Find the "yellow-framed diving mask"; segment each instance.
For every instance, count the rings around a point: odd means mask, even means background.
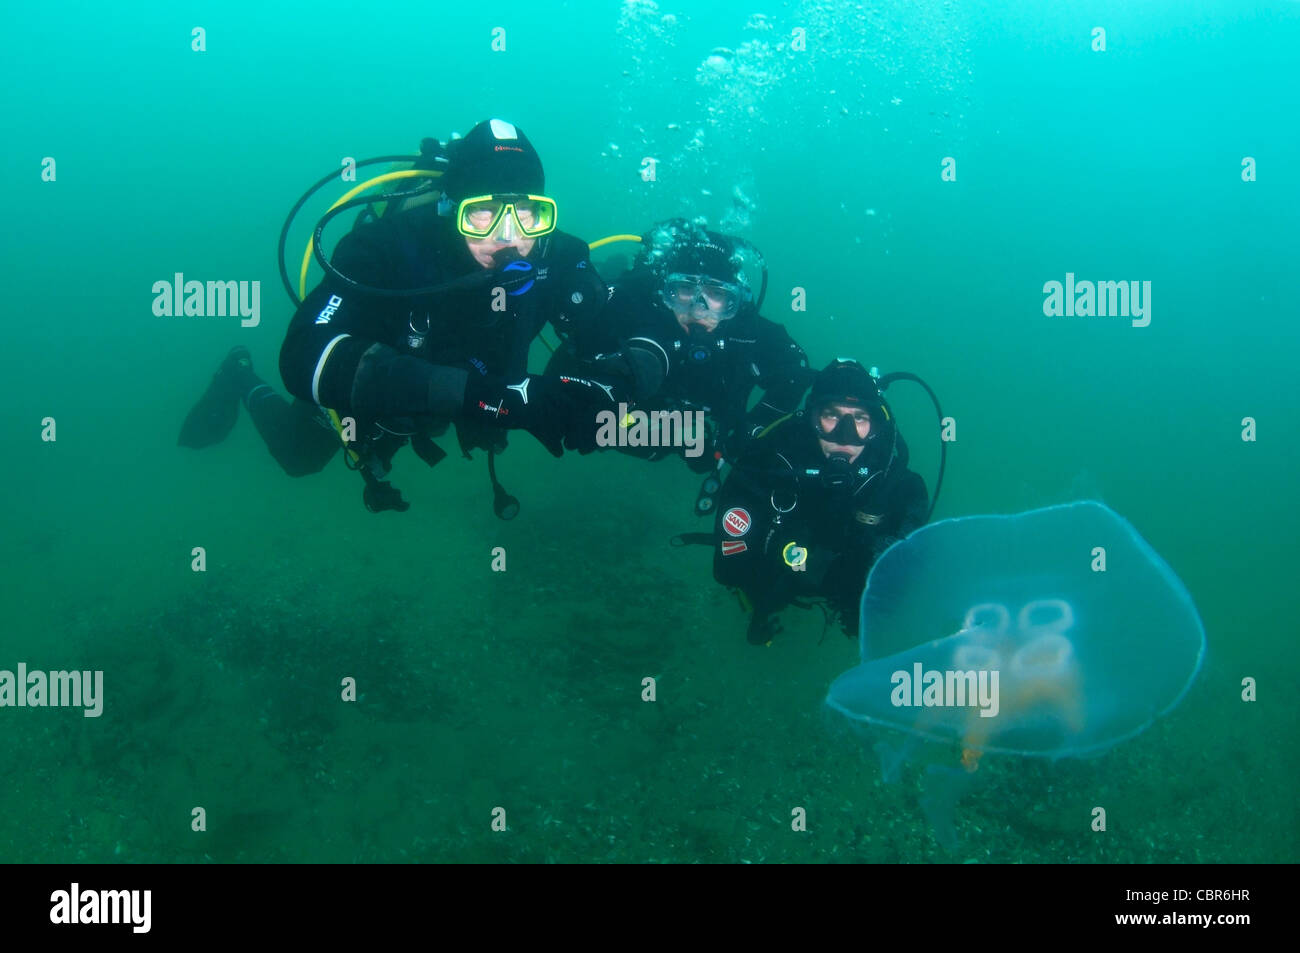
[[[523,238],[536,239],[556,229],[557,207],[555,200],[545,196],[520,193],[502,193],[466,198],[459,203],[456,214],[457,229],[461,235],[473,239],[492,239],[508,243]]]

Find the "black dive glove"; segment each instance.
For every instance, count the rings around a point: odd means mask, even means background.
[[[593,377],[616,383],[615,398],[632,403],[645,401],[659,391],[668,373],[669,365],[667,353],[657,342],[649,338],[635,337],[627,340],[619,351],[597,356],[593,361]]]
[[[565,375],[547,376],[529,375],[516,382],[497,376],[471,376],[466,383],[463,411],[466,418],[476,421],[491,422],[505,429],[525,429],[535,437],[556,457],[562,456],[564,447],[586,453],[595,448],[596,435],[600,425],[597,415],[603,410],[614,412],[616,402],[615,393],[611,385]]]

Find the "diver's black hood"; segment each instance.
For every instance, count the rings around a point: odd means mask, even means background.
[[[524,133],[512,124],[497,118],[478,123],[465,137],[448,142],[446,149],[450,167],[441,179],[442,189],[455,203],[470,197],[497,193],[544,193],[545,179],[540,157]]]

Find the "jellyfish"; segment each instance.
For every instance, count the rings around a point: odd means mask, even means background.
[[[1181,702],[1200,668],[1205,650],[1205,631],[1189,593],[1167,564],[1125,519],[1101,503],[1084,500],[1007,516],[972,516],[926,525],[885,552],[870,571],[861,604],[860,664],[839,676],[830,687],[826,704],[851,720],[903,733],[907,739],[902,756],[883,747],[886,780],[920,741],[942,743],[959,751],[963,771],[972,773],[985,753],[1047,758],[1092,757],[1140,733]],[[965,786],[956,770],[930,767],[929,776],[947,781],[947,791],[923,800],[941,843],[956,842],[947,813]]]

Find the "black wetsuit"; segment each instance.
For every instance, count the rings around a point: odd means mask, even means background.
[[[828,461],[802,412],[776,425],[763,437],[753,440],[719,492],[715,529],[714,575],[718,582],[742,590],[753,607],[755,618],[761,621],[798,598],[823,597],[838,614],[849,636],[857,633],[860,600],[869,567],[886,548],[924,523],[929,501],[924,479],[907,468],[907,451],[900,435],[893,464],[876,473],[852,463],[841,486],[827,485]]]
[[[655,395],[638,402],[638,408],[646,411],[703,410],[712,426],[715,447],[734,454],[746,438],[797,407],[812,378],[805,353],[780,324],[764,319],[753,308],[743,308],[735,318],[720,322],[713,333],[687,332],[659,296],[659,283],[646,272],[634,272],[616,283],[606,307],[598,316],[585,316],[567,350],[558,351],[548,370],[574,372],[596,354],[626,349],[631,344],[653,349],[665,356],[668,369]],[[639,454],[656,460],[670,454],[672,450],[642,448]],[[710,469],[714,462],[712,452],[699,456],[697,469]],[[763,391],[763,399],[750,410],[749,400],[756,386]]]
[[[357,290],[329,275],[301,304],[290,325],[281,351],[280,370],[287,389],[298,399],[354,419],[362,448],[369,448],[367,465],[382,479],[395,450],[410,438],[428,463],[443,455],[428,439],[445,431],[448,422],[455,419],[462,448],[504,446],[504,432],[479,422],[460,419],[468,375],[506,375],[517,379],[526,373],[530,344],[549,320],[563,339],[608,298],[607,287],[590,263],[586,243],[559,230],[538,239],[525,264],[489,273],[473,259],[462,236],[430,203],[359,226],[341,239],[331,261],[342,274],[362,284],[388,289],[415,289],[465,279],[454,289],[417,296],[381,296]]]

